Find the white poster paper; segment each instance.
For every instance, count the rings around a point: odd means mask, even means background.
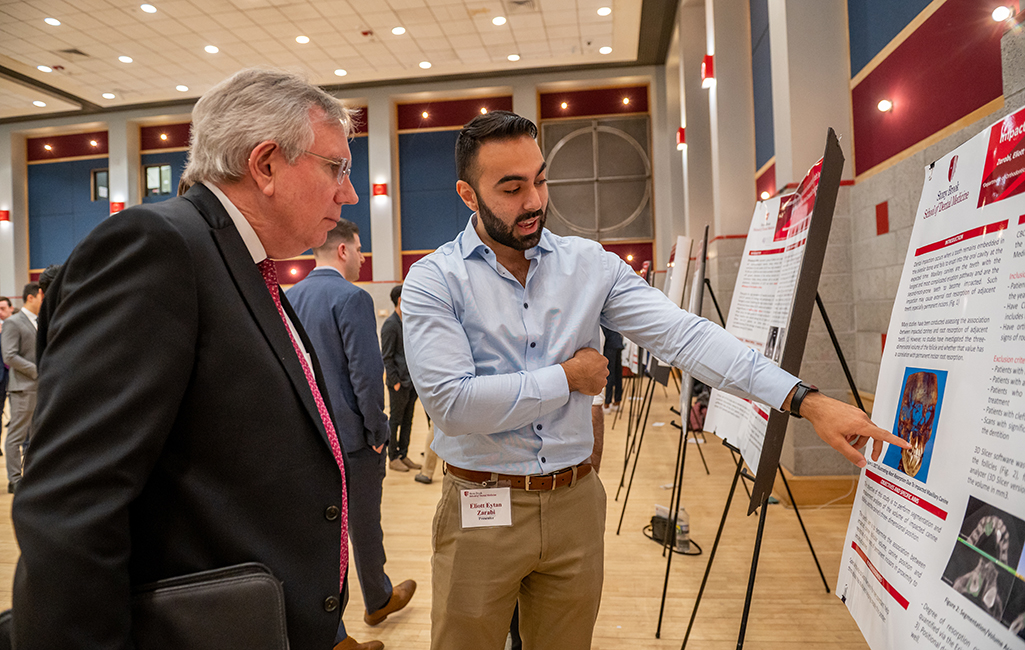
[[[931,648],[978,650],[1025,649],[1025,436],[1025,116],[1025,109],[1004,119],[926,169],[926,179],[888,331],[875,397],[874,423],[912,442],[911,451],[889,446],[880,460],[863,470],[847,534],[836,592],[845,602],[873,650]]]

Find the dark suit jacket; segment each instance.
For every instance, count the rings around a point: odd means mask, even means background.
[[[0,346],[2,350],[3,361],[10,367],[8,382],[10,392],[35,390],[37,382],[36,347],[37,330],[32,324],[28,316],[23,309],[6,320],[0,333]]]
[[[397,382],[407,388],[412,386],[404,354],[404,347],[402,331],[402,322],[397,312],[393,312],[382,325],[381,332],[381,349],[386,375],[386,383],[389,388],[393,388]]]
[[[332,268],[317,268],[287,292],[289,301],[293,305],[321,360],[343,448],[348,453],[386,443],[389,438],[388,420],[384,410],[383,366],[379,351],[373,300],[367,292],[349,282]]]
[[[15,529],[22,551],[14,583],[14,639],[19,649],[131,649],[129,596],[133,586],[163,578],[250,561],[263,562],[284,584],[288,631],[293,650],[331,649],[340,611],[325,600],[339,597],[340,520],[342,483],[316,405],[286,330],[259,271],[227,213],[209,189],[197,184],[182,198],[131,208],[104,221],[77,246],[47,294],[40,320],[41,351],[38,405],[33,424],[32,451],[12,509]],[[313,349],[299,326],[305,347]]]

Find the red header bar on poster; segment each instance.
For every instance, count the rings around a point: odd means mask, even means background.
[[[905,611],[909,606],[909,601],[905,598],[884,578],[857,543],[852,541],[851,546],[866,564],[873,575],[883,587]]]
[[[875,473],[866,469],[866,476],[883,487],[887,489],[945,521],[947,517],[947,512],[939,508],[933,504],[906,490],[896,485]]]
[[[917,257],[950,246],[955,245],[967,240],[987,234],[1004,230],[1008,228],[1008,219],[1000,222],[978,227],[964,232],[944,240],[927,245],[916,250],[915,255]]]
[[[778,249],[757,250],[753,250],[749,252],[749,256],[756,256],[778,254],[785,252],[786,248],[776,248]]]

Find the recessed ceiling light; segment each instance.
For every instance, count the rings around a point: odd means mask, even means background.
[[[485,107],[481,107],[480,112],[483,115],[488,113],[488,109]]]
[[[1001,22],[1008,19],[1012,15],[1012,11],[1009,7],[1005,6],[1000,6],[995,9],[992,13],[992,17],[994,21]]]
[[[567,109],[568,107],[568,103],[566,102],[562,102],[560,106],[561,106],[562,109]]]
[[[40,71],[45,73],[49,73],[53,71],[53,69],[49,66],[44,65],[40,65],[36,68]]]
[[[44,144],[44,149],[47,151],[52,151],[52,146],[48,144]]]
[[[513,61],[514,62],[520,60],[520,55],[516,54],[511,54],[507,57],[509,61]]]
[[[492,23],[497,26],[501,26],[507,23],[507,19],[503,16],[497,16],[492,19]]]
[[[762,200],[766,200],[770,198],[770,194],[768,191],[765,191],[761,192],[760,197]]]
[[[89,144],[93,147],[97,147],[98,146],[98,142],[95,140],[90,140]]]
[[[628,105],[630,102],[630,98],[628,97],[624,97],[622,101],[622,102],[624,105]]]
[[[612,52],[612,48],[609,46],[604,46],[599,49],[599,53],[605,55],[605,54],[609,54]]]
[[[47,106],[45,102],[39,100],[35,100],[32,104],[38,107],[43,107]]]
[[[429,117],[429,113],[427,111],[423,111],[425,112],[422,112],[422,118],[426,119]]]
[[[102,96],[105,99],[115,99],[116,95],[114,93],[108,92],[107,93],[103,93]]]
[[[432,64],[428,61],[422,61],[419,63],[419,67],[423,69],[428,69],[432,67]]]
[[[877,108],[882,112],[889,112],[893,107],[891,100],[883,99],[878,103]]]
[[[597,9],[597,14],[600,16],[609,16],[612,12],[612,8],[605,6],[607,7],[601,7]]]
[[[402,35],[406,33],[406,29],[405,28],[401,26],[396,26],[398,27],[395,27],[391,30],[394,35]]]
[[[337,76],[346,76],[348,72],[344,69],[336,69],[333,73]]]
[[[118,60],[123,63],[132,63],[133,61],[132,57],[124,55],[118,56]]]
[[[204,48],[206,52],[211,54],[215,54],[219,52],[219,48],[216,46],[212,45],[208,45]]]
[[[159,136],[162,141],[166,141],[168,138],[167,134],[165,133],[161,133],[160,136]]]
[[[296,42],[300,44],[306,44],[310,42],[310,38],[309,37],[304,35],[300,35],[295,38]]]
[[[141,10],[147,13],[156,13],[156,9],[153,5],[149,4],[140,5]]]
[[[189,87],[185,85],[177,85],[176,88],[179,92],[185,92],[189,90]]]
[[[61,23],[58,19],[50,17],[44,18],[44,22],[52,26],[59,26],[62,24]]]

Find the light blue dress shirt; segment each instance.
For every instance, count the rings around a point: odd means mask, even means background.
[[[666,362],[683,369],[710,386],[779,408],[798,380],[719,327],[672,304],[663,293],[650,286],[617,256],[604,250],[599,243],[576,237],[559,237],[544,229],[538,245],[524,252],[530,263],[525,287],[502,266],[474,229],[474,214],[462,234],[411,266],[402,290],[403,332],[407,363],[418,394],[435,427],[433,450],[448,463],[466,469],[517,475],[545,474],[581,463],[592,454],[591,396],[571,391],[561,365],[583,347],[601,348],[599,323],[622,333]]]

